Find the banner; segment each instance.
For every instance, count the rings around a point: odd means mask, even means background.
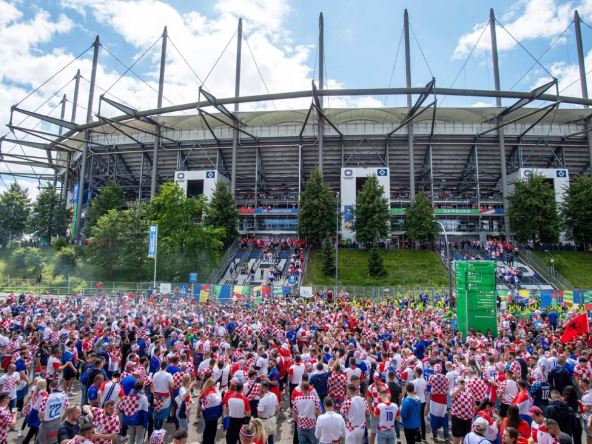
[[[313,298],[313,288],[311,287],[300,287],[300,295],[301,297],[310,299]]]
[[[551,306],[553,302],[553,293],[550,289],[545,291],[541,291],[540,294],[540,301],[541,303],[540,308],[543,308]]]
[[[72,239],[76,239],[77,232],[76,217],[78,210],[78,205],[79,191],[80,185],[81,184],[77,183],[74,186],[72,195],[73,213],[72,224],[71,237]]]
[[[163,294],[170,294],[172,289],[171,283],[160,283],[160,293]]]
[[[203,284],[198,287],[200,287],[199,292],[199,302],[205,302],[209,300],[211,287],[209,284]]]
[[[214,299],[218,301],[216,302],[222,303],[226,303],[231,301],[231,285],[213,285],[213,289]]]
[[[158,225],[150,225],[149,232],[148,256],[150,258],[155,258],[157,253],[157,245],[158,229]]]
[[[250,286],[246,285],[237,285],[233,287],[233,293],[232,297],[233,301],[238,302],[240,302],[247,297],[250,296]]]

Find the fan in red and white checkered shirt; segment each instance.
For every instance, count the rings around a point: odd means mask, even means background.
[[[14,427],[15,423],[15,419],[13,414],[8,410],[7,405],[10,400],[7,396],[2,400],[0,400],[0,418],[0,442],[7,442],[8,431]]]
[[[475,400],[471,392],[465,389],[465,387],[459,386],[457,389],[456,394],[452,396],[452,400],[451,415],[463,420],[469,420],[473,417],[475,410]]]
[[[93,440],[94,444],[111,444],[114,437],[120,432],[120,421],[115,409],[115,403],[111,401],[107,401],[103,409],[96,407],[84,406],[84,408],[87,413],[91,413],[92,423],[95,428],[95,434],[103,435]]]

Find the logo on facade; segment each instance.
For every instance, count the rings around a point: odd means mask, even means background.
[[[178,172],[180,173],[177,173],[177,179],[179,180],[183,180],[185,176],[186,175],[182,172]]]
[[[353,176],[353,170],[349,169],[345,169],[347,170],[344,170],[344,175],[345,177],[349,177]]]
[[[525,178],[526,177],[527,177],[533,174],[533,171],[531,170],[524,170],[523,174]]]
[[[377,176],[380,177],[384,177],[388,176],[388,170],[385,168],[381,168],[377,169]]]
[[[215,177],[215,171],[207,171],[206,174],[206,178],[207,178],[211,179]]]
[[[556,177],[561,178],[566,178],[567,176],[567,171],[565,170],[557,170],[556,173]]]

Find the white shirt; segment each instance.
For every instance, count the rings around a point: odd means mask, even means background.
[[[342,416],[333,411],[329,411],[319,416],[317,419],[315,431],[315,435],[320,444],[329,444],[339,440],[340,438],[345,437],[346,429],[345,422]]]
[[[414,385],[415,389],[415,392],[419,399],[421,403],[425,403],[426,402],[426,398],[425,393],[427,386],[425,379],[421,378],[417,378],[411,381]]]
[[[278,404],[278,400],[276,394],[269,392],[264,395],[260,398],[257,409],[259,417],[263,419],[269,418],[275,415],[277,408]]]
[[[101,406],[103,406],[107,401],[111,400],[115,401],[116,405],[118,404],[120,398],[120,394],[123,395],[123,391],[119,382],[110,381],[106,383],[101,394]]]
[[[161,370],[154,374],[153,379],[153,388],[154,392],[159,393],[168,393],[170,388],[173,384],[173,378],[171,374],[163,370]]]
[[[394,429],[395,425],[396,418],[399,410],[397,404],[391,402],[387,403],[389,404],[381,402],[375,409],[374,414],[378,416],[378,430],[389,430]]]
[[[291,371],[290,378],[290,383],[295,384],[300,384],[303,375],[305,370],[305,364],[301,363],[299,364],[293,364],[289,369],[289,374]]]
[[[516,382],[513,380],[507,380],[505,386],[504,393],[503,391],[501,402],[502,402],[506,404],[511,404],[513,400],[518,393],[518,388]]]
[[[357,395],[351,398],[351,405],[348,412],[347,417],[349,423],[355,428],[357,428],[365,425],[366,421],[366,403],[362,397]]]
[[[348,385],[351,381],[352,376],[356,376],[361,377],[361,369],[357,367],[353,369],[350,367],[349,367],[345,370],[344,374],[345,373],[347,377],[347,383]]]

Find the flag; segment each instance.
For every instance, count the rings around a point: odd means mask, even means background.
[[[565,344],[582,335],[589,333],[589,324],[587,314],[582,314],[570,320],[566,325],[565,329],[560,341]]]

